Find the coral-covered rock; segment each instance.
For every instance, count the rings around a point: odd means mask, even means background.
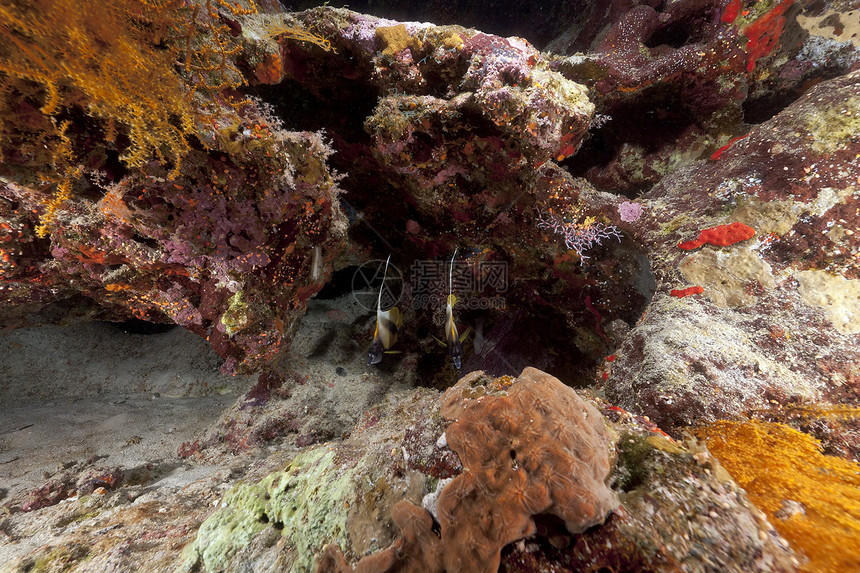
[[[436,393],[421,390],[406,392],[403,404],[390,404],[380,409],[373,423],[362,422],[354,430],[350,438],[334,447],[330,444],[307,448],[285,463],[249,477],[230,488],[219,507],[201,526],[195,540],[186,550],[180,571],[234,569],[241,567],[248,554],[261,550],[268,554],[267,561],[278,563],[281,568],[306,571],[312,568],[319,548],[325,540],[338,539],[351,556],[364,555],[388,545],[394,537],[387,518],[393,507],[403,500],[419,501],[426,488],[426,477],[416,471],[407,471],[398,450],[391,451],[391,442],[400,438],[402,427],[414,424],[439,401]]]
[[[858,325],[856,312],[860,299],[857,253],[860,247],[857,223],[860,138],[855,110],[860,103],[860,72],[855,72],[812,88],[805,96],[728,148],[715,160],[702,161],[677,171],[641,198],[646,212],[632,231],[647,245],[660,286],[649,308],[620,349],[607,381],[606,394],[621,406],[644,412],[665,428],[739,415],[748,410],[824,401],[857,404]],[[705,245],[691,252],[678,247],[710,228],[740,224],[755,230],[755,236],[729,245]],[[702,286],[701,294],[671,299],[668,291],[692,286]]]
[[[797,99],[809,86],[854,70],[860,65],[858,42],[847,33],[837,37],[818,24],[827,15],[838,20],[840,14],[850,20],[850,10],[829,2],[803,3],[791,0],[760,2],[733,0],[684,0],[660,5],[644,2],[616,2],[608,9],[588,8],[571,25],[571,29],[549,44],[546,50],[570,56],[553,65],[568,77],[589,86],[598,112],[608,119],[571,169],[588,176],[593,184],[632,196],[658,183],[662,177],[693,160],[706,157],[731,138],[742,134]]]
[[[410,282],[398,302],[410,331],[432,346],[433,314],[445,308],[441,281],[434,279],[434,264],[458,250],[460,319],[467,325],[481,319],[481,336],[487,341],[467,367],[499,374],[519,371],[527,365],[539,366],[563,377],[582,378],[597,358],[611,349],[601,326],[618,319],[632,322],[644,306],[648,290],[631,288],[635,273],[647,274],[647,264],[612,226],[615,219],[601,215],[591,198],[557,163],[576,153],[591,123],[593,107],[583,86],[550,68],[551,62],[520,37],[501,38],[462,27],[413,22],[401,23],[340,9],[318,8],[291,17],[263,15],[246,20],[245,54],[278,53],[284,69],[269,86],[261,82],[249,90],[272,105],[289,126],[332,133],[332,169],[349,175],[339,182],[341,198],[351,221],[350,238],[355,249],[341,262],[360,263],[358,254],[372,254],[408,270]],[[287,37],[272,38],[259,30],[271,29],[279,19],[312,29],[331,44],[331,50]],[[573,242],[579,252],[567,255],[564,240],[538,225],[542,217],[574,227]],[[414,357],[427,372],[440,372],[442,365],[426,353]],[[450,386],[455,375],[450,369],[429,385]],[[548,354],[544,349],[566,347],[574,339],[576,348]],[[588,275],[578,264],[588,259]],[[511,279],[528,276],[528,282]]]
[[[556,378],[533,368],[526,368],[516,380],[487,378],[482,372],[471,373],[446,392],[442,399],[442,416],[451,422],[446,432],[448,444],[458,454],[468,474],[456,479],[444,490],[439,502],[440,519],[448,511],[449,531],[456,537],[467,536],[468,526],[462,525],[470,511],[462,502],[462,495],[470,496],[486,487],[490,490],[483,501],[506,499],[511,503],[501,511],[513,512],[510,516],[500,515],[492,527],[504,532],[507,523],[516,522],[516,513],[528,515],[551,514],[561,518],[571,533],[578,533],[602,521],[617,502],[605,483],[610,467],[609,448],[613,438],[599,412]]]
[[[579,276],[575,256],[560,255],[559,268],[547,275],[541,261],[557,256],[563,245],[537,227],[537,215],[563,204],[558,216],[590,230],[612,226],[606,220],[592,221],[589,208],[555,163],[576,153],[589,127],[593,108],[584,87],[556,72],[534,47],[520,37],[502,38],[455,26],[395,22],[338,9],[321,8],[294,15],[276,13],[229,15],[231,55],[225,62],[247,72],[249,101],[229,107],[202,98],[207,120],[194,133],[206,150],[192,145],[174,174],[152,163],[131,171],[103,157],[104,142],[94,146],[92,172],[106,177],[101,188],[79,180],[67,201],[49,202],[44,189],[32,187],[16,172],[2,190],[10,227],[23,217],[28,221],[9,247],[8,279],[3,285],[5,323],[11,325],[87,317],[175,322],[205,337],[225,360],[224,372],[251,372],[267,365],[286,348],[307,301],[335,271],[370,253],[384,255],[396,243],[401,264],[438,259],[459,248],[476,289],[458,294],[471,319],[483,309],[487,337],[503,338],[514,316],[537,309],[554,320],[556,328],[523,325],[541,336],[558,335],[558,340],[536,340],[532,348],[516,344],[515,370],[532,363],[581,376],[595,357],[608,350],[599,322],[636,316],[646,299],[630,296],[625,274],[593,264],[594,281]],[[407,290],[402,306],[431,311],[438,293]],[[66,134],[73,145],[96,141],[94,125],[73,123]],[[49,205],[53,205],[50,240],[34,242],[33,231]],[[405,318],[424,333],[431,322],[431,312],[407,313]],[[573,352],[544,353],[543,349],[573,338],[579,343]],[[352,222],[347,250],[342,206]],[[540,285],[509,281],[514,276],[534,276]],[[487,357],[476,366],[493,369],[499,357]],[[59,303],[62,315],[47,308],[49,302]],[[618,243],[620,235],[609,233],[604,241]],[[597,250],[600,237],[582,244]],[[332,172],[349,174],[335,184]],[[574,302],[588,298],[588,309]]]
[[[310,296],[324,285],[331,260],[343,245],[343,219],[335,198],[337,189],[324,161],[330,152],[318,134],[287,133],[249,106],[242,120],[215,133],[224,155],[190,152],[176,178],[167,181],[154,173],[130,175],[104,188],[100,198],[85,196],[71,198],[56,217],[49,240],[35,242],[26,231],[15,236],[7,248],[19,253],[32,253],[28,261],[16,263],[0,288],[4,301],[4,324],[20,326],[32,319],[15,306],[32,313],[34,299],[43,305],[81,295],[98,302],[105,310],[96,316],[117,320],[131,317],[158,322],[171,321],[207,338],[215,350],[225,359],[224,372],[250,372],[270,362],[289,340]],[[37,191],[29,187],[7,182],[0,191],[5,207],[32,213],[38,211]],[[17,219],[9,218],[5,224],[14,226]]]
[[[728,570],[796,572],[799,561],[762,512],[756,508],[723,468],[702,445],[691,441],[680,443],[669,439],[646,418],[632,415],[614,406],[599,402],[602,411],[619,437],[616,443],[617,461],[609,481],[619,494],[620,504],[603,525],[589,530],[573,539],[563,536],[547,539],[537,538],[510,545],[503,553],[501,571],[507,573],[519,571],[556,571],[560,573],[573,573],[584,570],[647,571],[707,570],[716,563]]]
[[[444,487],[436,503],[437,514],[432,517],[427,511],[402,502],[395,509],[394,519],[403,535],[394,547],[357,563],[357,571],[497,571],[503,546],[537,532],[535,517],[548,514],[562,520],[569,533],[578,533],[603,521],[618,502],[605,482],[610,470],[611,435],[600,413],[554,377],[529,367],[518,378],[504,377],[493,380],[479,371],[464,377],[442,397],[441,415],[451,423],[446,430],[447,443],[463,462],[464,470]],[[337,548],[329,547],[319,570],[343,570],[345,563]],[[433,532],[433,517],[441,524],[440,537]]]
[[[361,559],[353,569],[335,544],[325,547],[317,571],[510,571],[576,571],[596,569],[674,571],[682,563],[694,570],[716,561],[733,570],[796,571],[798,562],[785,543],[714,458],[700,444],[674,442],[645,417],[634,416],[587,393],[580,395],[539,370],[526,369],[517,381],[510,377],[492,379],[476,372],[464,377],[441,398],[440,410],[452,422],[444,434],[447,442],[464,460],[463,474],[439,482],[436,493],[425,497],[423,509],[403,500],[393,508],[392,518],[402,534],[392,548]],[[579,502],[556,504],[560,494],[570,497],[564,475],[580,483],[578,492],[595,492],[600,513],[618,504],[602,526],[583,529],[594,522]],[[501,554],[490,538],[509,527],[534,533],[526,539],[506,545]],[[613,459],[584,463],[594,444],[605,454],[612,441]],[[577,474],[558,466],[562,458],[581,469]],[[536,443],[546,463],[532,467]],[[523,518],[536,509],[542,513]]]
[[[217,7],[149,4],[126,0],[94,22],[88,14],[96,5],[70,5],[60,0],[45,0],[37,10],[16,6],[3,13],[3,33],[0,47],[12,63],[4,69],[0,144],[2,183],[0,187],[0,302],[0,324],[6,327],[89,318],[119,321],[131,318],[176,323],[206,338],[224,359],[225,373],[249,372],[267,364],[288,344],[308,298],[322,287],[331,271],[331,262],[344,247],[345,220],[335,199],[338,189],[326,162],[331,150],[319,133],[287,131],[264,103],[241,96],[237,91],[245,82],[239,67],[260,53],[240,54],[242,23],[257,7],[223,3]]]

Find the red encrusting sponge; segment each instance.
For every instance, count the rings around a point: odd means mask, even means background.
[[[727,246],[751,238],[756,234],[754,229],[740,222],[736,222],[728,225],[722,225],[707,229],[700,232],[698,239],[681,243],[677,247],[686,250],[691,250],[700,247],[706,243],[718,246]]]
[[[703,287],[699,286],[695,286],[682,289],[674,289],[670,291],[670,295],[675,297],[682,298],[690,295],[697,294],[702,294],[704,291]]]

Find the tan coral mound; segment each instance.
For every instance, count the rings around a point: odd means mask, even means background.
[[[442,396],[442,416],[451,423],[446,432],[448,444],[459,456],[465,469],[442,490],[437,505],[441,536],[433,532],[433,519],[427,511],[402,501],[394,509],[393,518],[403,535],[391,548],[360,560],[354,571],[382,571],[439,572],[446,571],[497,572],[502,548],[507,544],[536,533],[534,516],[545,513],[562,519],[570,533],[578,533],[601,522],[617,504],[614,494],[604,483],[610,471],[610,434],[600,413],[557,379],[534,368],[526,368],[515,382],[511,377],[491,378],[478,371],[465,376]],[[317,571],[351,571],[337,546],[328,546]]]

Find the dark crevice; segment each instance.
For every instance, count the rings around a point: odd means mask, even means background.
[[[645,47],[654,48],[658,46],[670,46],[677,49],[687,44],[690,39],[690,30],[689,23],[685,21],[679,21],[656,30],[645,43]]]
[[[599,111],[612,119],[588,135],[579,152],[563,163],[574,176],[585,177],[599,189],[620,194],[633,198],[647,191],[660,180],[656,172],[639,174],[640,179],[633,178],[629,174],[636,171],[629,163],[631,153],[643,154],[643,159],[636,160],[646,165],[650,162],[649,155],[661,153],[667,146],[672,146],[685,131],[696,125],[695,117],[684,105],[683,97],[679,90],[662,87],[647,91],[634,101],[616,104]],[[628,157],[624,158],[625,149]]]
[[[318,291],[315,297],[318,300],[331,300],[336,299],[353,291],[353,287],[354,277],[359,268],[358,266],[350,266],[334,272],[331,278],[320,291]]]
[[[563,32],[574,22],[590,11],[589,2],[581,0],[552,4],[536,2],[512,2],[497,0],[431,0],[421,3],[407,3],[400,0],[335,0],[324,2],[320,0],[280,0],[287,10],[300,11],[325,4],[334,7],[345,7],[358,12],[400,21],[429,21],[439,25],[454,24],[479,29],[484,32],[506,37],[511,36],[522,36],[540,49]]]
[[[171,330],[177,326],[174,324],[168,324],[156,323],[133,318],[122,322],[105,322],[111,327],[120,330],[127,334],[148,335],[162,334]]]
[[[748,124],[760,124],[772,118],[796,100],[800,94],[792,93],[769,93],[761,97],[748,99],[743,102],[742,106],[744,117],[744,122]]]

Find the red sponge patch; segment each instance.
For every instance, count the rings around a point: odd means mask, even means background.
[[[671,290],[670,295],[676,297],[681,298],[692,295],[697,294],[702,294],[704,291],[703,287],[699,286],[695,286],[682,289],[675,289]]]
[[[747,47],[748,56],[747,71],[751,72],[755,70],[756,61],[761,57],[769,55],[776,46],[786,21],[784,14],[793,3],[793,0],[783,0],[780,4],[747,26],[744,30],[744,34],[748,38]]]
[[[695,249],[707,243],[718,246],[727,246],[750,238],[755,235],[755,230],[739,221],[728,225],[722,225],[701,231],[697,240],[684,242],[678,245],[680,249],[690,250]]]

